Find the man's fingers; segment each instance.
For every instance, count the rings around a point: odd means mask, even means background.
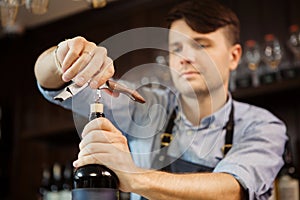
[[[62,71],[64,72],[63,77],[62,77],[64,81],[69,81],[73,79],[77,74],[79,72],[85,67],[91,58],[91,54],[96,47],[97,47],[95,43],[89,42],[84,38],[82,37],[76,37],[72,39],[70,39],[60,43],[59,45],[58,52],[60,60],[63,55],[63,59],[61,63],[62,67]]]
[[[78,158],[82,158],[81,157],[93,154],[100,153],[107,153],[109,148],[112,148],[111,144],[106,143],[102,143],[101,145],[95,141],[96,142],[86,144],[85,146],[83,145],[82,144],[83,148],[81,148],[79,154],[78,153]]]
[[[85,137],[88,133],[93,131],[94,130],[102,130],[116,133],[121,134],[119,131],[108,119],[104,118],[100,117],[102,118],[97,118],[91,121],[85,126],[83,131],[82,133],[82,137]]]
[[[102,65],[99,70],[98,74],[95,75],[92,79],[90,85],[91,88],[97,88],[104,84],[108,79],[112,77],[115,71],[114,70],[113,62],[111,58],[107,57],[106,57]]]
[[[102,164],[102,163],[98,158],[98,157],[102,157],[103,156],[102,153],[95,153],[97,154],[88,155],[80,158],[73,162],[73,166],[77,168],[78,167],[79,167],[90,164]]]

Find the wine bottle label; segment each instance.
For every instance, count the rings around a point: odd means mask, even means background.
[[[118,191],[117,189],[105,188],[80,188],[78,189],[73,189],[72,192],[72,200],[97,200],[101,199],[110,200],[118,200]]]

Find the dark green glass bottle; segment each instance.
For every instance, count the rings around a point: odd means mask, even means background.
[[[114,172],[105,166],[96,164],[88,164],[90,165],[83,166],[76,169],[74,173],[74,188],[72,191],[72,200],[97,200],[101,199],[106,200],[119,200],[119,195],[118,186],[119,182],[118,178]],[[90,120],[101,117],[105,117],[103,110],[103,104],[99,103],[93,103],[90,107],[91,109],[89,119]]]

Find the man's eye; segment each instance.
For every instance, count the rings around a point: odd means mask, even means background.
[[[177,53],[181,52],[182,48],[174,48],[176,49],[172,49],[171,52],[176,53]]]
[[[170,50],[172,53],[178,53],[182,51],[182,46],[178,45],[178,46],[171,47]]]
[[[196,43],[192,45],[195,49],[203,49],[208,47],[210,45],[204,44]]]

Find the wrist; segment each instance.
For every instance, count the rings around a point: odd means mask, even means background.
[[[152,170],[147,170],[141,169],[140,171],[133,174],[130,178],[129,191],[135,193],[139,194],[143,194],[144,192],[149,190],[151,181],[150,177],[153,175],[150,175],[156,172]]]

